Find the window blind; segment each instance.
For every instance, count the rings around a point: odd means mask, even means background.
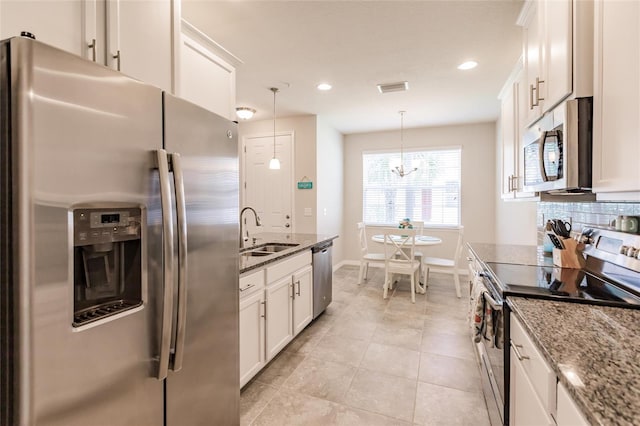
[[[450,148],[448,149],[420,150],[405,151],[403,160],[405,171],[418,167],[416,171],[401,178],[390,170],[400,165],[400,152],[363,152],[363,221],[368,224],[395,225],[405,217],[417,221],[424,221],[425,225],[435,225],[456,226],[460,225],[461,148]]]

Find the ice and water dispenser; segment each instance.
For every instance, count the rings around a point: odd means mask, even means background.
[[[111,208],[102,206],[98,208],[77,208],[73,210],[74,268],[74,311],[73,326],[78,327],[142,305],[142,209],[138,206],[132,206]]]

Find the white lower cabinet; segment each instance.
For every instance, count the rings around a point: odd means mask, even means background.
[[[519,321],[511,314],[510,321],[510,404],[509,424],[517,426],[524,425],[540,426],[545,425],[555,426],[554,420],[556,404],[556,377],[554,372],[547,364]]]
[[[313,314],[312,252],[308,251],[285,259],[259,270],[240,277],[240,386],[243,386],[272,359],[299,333],[311,322]]]
[[[557,426],[587,426],[589,425],[581,411],[575,404],[565,387],[560,383],[558,383],[557,394],[557,411],[556,420]]]
[[[264,269],[240,277],[239,289],[240,293],[239,312],[240,380],[240,386],[244,386],[265,364],[265,314],[266,310],[265,303],[265,284]]]
[[[312,267],[308,266],[296,272],[293,276],[293,290],[294,294],[293,301],[293,334],[297,335],[313,320],[313,280]]]
[[[266,293],[266,304],[267,308],[266,327],[266,357],[268,362],[270,360],[293,339],[292,322],[292,278],[289,276],[267,286]]]

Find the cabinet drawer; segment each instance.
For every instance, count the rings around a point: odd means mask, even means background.
[[[547,409],[547,412],[555,415],[556,398],[556,377],[554,372],[547,364],[542,355],[526,332],[521,323],[516,319],[514,315],[510,315],[510,337],[513,354],[519,354],[521,363],[538,396]]]
[[[239,280],[240,299],[245,297],[255,293],[256,291],[263,290],[265,283],[265,272],[263,268],[257,271],[253,271],[241,276]]]
[[[280,262],[266,268],[266,273],[267,283],[272,283],[287,275],[290,275],[299,269],[312,263],[312,258],[311,251],[309,250],[300,254],[287,258]]]

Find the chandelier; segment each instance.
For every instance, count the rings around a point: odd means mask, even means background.
[[[397,174],[401,178],[413,172],[418,170],[417,167],[411,168],[406,172],[404,167],[403,150],[403,118],[406,111],[398,111],[401,117],[400,140],[400,165],[391,170],[393,173]]]

